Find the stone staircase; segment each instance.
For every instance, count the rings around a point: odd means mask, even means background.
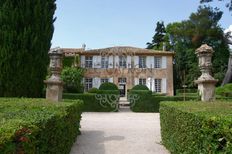
[[[119,104],[119,108],[129,108],[130,106],[130,101],[129,103],[126,97],[120,97]]]

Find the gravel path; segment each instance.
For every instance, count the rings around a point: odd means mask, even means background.
[[[166,154],[170,153],[160,144],[161,139],[160,134],[160,128],[159,113],[135,113],[128,111],[123,111],[115,113],[82,113],[81,130],[82,134],[78,137],[76,142],[73,146],[70,154]]]

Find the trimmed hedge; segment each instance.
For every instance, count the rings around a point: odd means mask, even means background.
[[[152,92],[147,90],[132,90],[129,92],[128,99],[130,103],[130,109],[134,112],[159,112],[160,102],[163,101],[183,101],[183,97],[177,96],[166,96],[152,95]],[[185,100],[198,100],[198,97],[185,97]]]
[[[82,105],[82,101],[78,100],[74,101],[65,101],[61,103],[57,103],[55,104],[44,99],[27,99],[5,98],[1,98],[0,101],[0,149],[1,153],[40,153],[63,154],[68,154],[79,133],[81,114]]]
[[[147,86],[143,85],[138,85],[134,86],[131,90],[149,90],[149,88]]]
[[[108,82],[104,82],[106,83],[102,83],[99,88],[99,90],[118,90],[117,84],[116,86],[114,83]]]
[[[192,102],[161,102],[160,112],[161,128],[162,142],[171,153],[175,154],[184,153],[188,154],[197,153],[205,154],[212,153],[210,154],[221,153],[231,153],[232,149],[232,102],[216,102],[212,103]]]
[[[88,93],[98,93],[99,89],[97,88],[92,88],[88,90]]]
[[[63,98],[67,99],[71,99],[73,100],[78,99],[83,100],[84,104],[83,111],[88,112],[105,112],[118,111],[119,100],[119,91],[111,91],[103,90],[105,91],[98,90],[98,94],[94,93],[74,94],[68,93],[63,94]]]
[[[183,92],[188,93],[197,93],[198,91],[198,89],[177,89],[176,92],[179,93],[185,93]]]
[[[232,97],[232,83],[228,84],[227,84],[221,87],[217,87],[216,90],[216,94],[221,96],[228,97]]]

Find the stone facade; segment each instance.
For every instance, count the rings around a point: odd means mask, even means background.
[[[174,53],[166,51],[157,51],[145,49],[130,47],[111,47],[113,48],[97,49],[93,50],[75,49],[62,49],[66,56],[72,56],[79,55],[80,59],[80,64],[78,65],[86,69],[84,83],[87,90],[92,87],[98,88],[102,82],[112,82],[119,86],[124,88],[125,94],[127,93],[127,90],[138,84],[145,84],[148,88],[154,92],[163,93],[169,96],[173,96],[174,91],[173,84],[173,59]],[[90,85],[88,88],[88,84]]]

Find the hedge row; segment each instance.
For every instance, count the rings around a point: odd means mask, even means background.
[[[132,90],[129,92],[128,99],[130,103],[130,107],[133,112],[159,112],[159,108],[161,100],[162,101],[183,101],[183,97],[179,96],[164,96],[152,95],[152,92],[147,90]],[[185,100],[198,100],[198,97],[185,97]]]
[[[67,93],[63,94],[63,98],[68,99],[76,100],[77,99],[83,100],[84,104],[83,111],[88,112],[105,112],[118,111],[119,99],[119,91],[117,90],[112,91],[106,90],[103,91],[99,90],[98,89],[97,93],[91,93],[77,94],[73,94]]]
[[[54,104],[43,99],[31,99],[1,98],[0,101],[0,149],[1,153],[33,153],[68,154],[76,138],[79,133],[81,115],[82,101],[65,101],[61,103]]]
[[[197,153],[205,154],[226,153],[231,153],[232,149],[232,102],[225,102],[220,102],[211,103],[193,102],[161,102],[160,112],[161,128],[162,142],[171,153],[175,154],[184,153],[188,154]]]

